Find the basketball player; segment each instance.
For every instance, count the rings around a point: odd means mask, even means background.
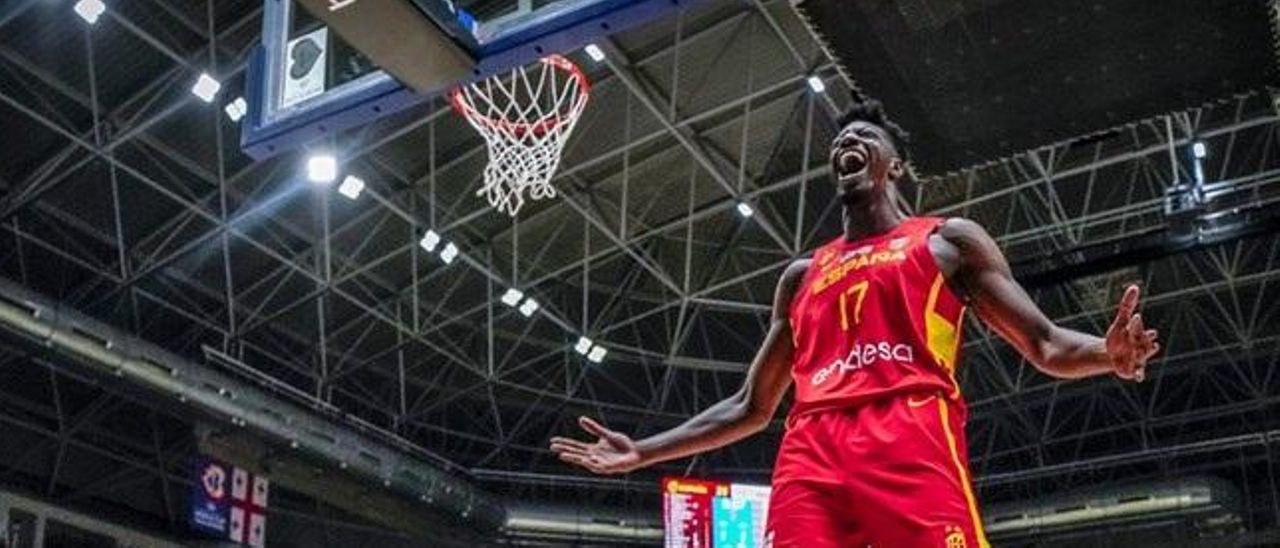
[[[962,218],[908,217],[895,205],[895,185],[904,175],[906,133],[886,120],[878,102],[858,105],[843,117],[829,154],[838,198],[843,206],[843,234],[785,269],[777,287],[769,331],[738,392],[674,428],[637,441],[583,416],[579,421],[595,442],[553,437],[550,448],[563,460],[599,474],[616,474],[722,447],[762,430],[769,423],[789,384],[795,382],[795,398],[774,467],[766,542],[778,547],[925,547],[974,548],[987,546],[968,470],[964,430],[967,410],[955,379],[964,313],[967,307],[1041,371],[1068,380],[1112,373],[1124,380],[1142,381],[1147,360],[1159,350],[1155,331],[1145,329],[1138,310],[1138,287],[1126,287],[1113,322],[1102,338],[1063,328],[1049,320],[1016,282],[1000,249],[980,225]]]

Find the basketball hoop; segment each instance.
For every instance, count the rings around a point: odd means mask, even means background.
[[[493,207],[514,217],[524,203],[526,191],[533,200],[555,197],[556,192],[550,182],[558,167],[565,143],[584,110],[589,94],[589,83],[580,69],[561,55],[551,55],[530,66],[513,69],[508,74],[495,76],[457,88],[451,94],[451,103],[486,140],[489,157],[484,173],[484,185],[476,194],[485,196]]]

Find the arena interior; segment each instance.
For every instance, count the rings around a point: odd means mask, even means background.
[[[1159,329],[1162,347],[1141,384],[1106,376],[1068,383],[1041,374],[970,314],[958,379],[970,407],[968,456],[987,534],[994,546],[1280,546],[1280,106],[1275,3],[1260,0],[1017,2],[1006,0],[704,0],[620,31],[598,33],[592,51],[563,51],[590,79],[590,98],[552,181],[558,196],[526,202],[515,217],[494,210],[476,191],[490,157],[484,140],[440,95],[272,154],[247,154],[242,132],[267,11],[283,0],[0,0],[0,437],[0,547],[240,546],[194,526],[205,464],[219,461],[269,483],[270,498],[241,516],[263,544],[274,547],[547,546],[679,546],[664,510],[664,477],[768,486],[787,404],[765,431],[731,447],[623,475],[595,476],[563,463],[547,447],[552,435],[582,436],[576,420],[583,415],[639,437],[669,428],[736,392],[768,326],[775,285],[787,264],[837,235],[841,224],[828,153],[840,113],[857,100],[875,97],[912,136],[911,183],[901,187],[902,207],[915,214],[974,219],[1000,243],[1017,278],[1053,321],[1090,333],[1105,330],[1125,283],[1141,284],[1143,321]],[[337,159],[336,181],[311,183],[307,164],[321,152]],[[220,84],[207,102],[192,89],[202,73]],[[502,2],[463,2],[475,14]]]

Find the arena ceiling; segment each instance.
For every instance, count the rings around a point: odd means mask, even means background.
[[[213,349],[445,457],[495,492],[535,499],[585,498],[615,505],[650,505],[657,475],[689,473],[765,482],[781,425],[730,449],[621,478],[591,479],[561,465],[544,447],[550,434],[573,432],[580,414],[641,436],[669,427],[736,390],[765,330],[773,285],[785,264],[837,234],[839,215],[827,177],[825,147],[851,94],[786,2],[716,0],[683,16],[609,38],[604,64],[573,54],[593,80],[593,97],[555,181],[561,196],[526,207],[514,222],[474,196],[486,153],[478,136],[438,100],[328,142],[370,188],[355,202],[301,179],[302,152],[255,163],[239,152],[237,124],[187,91],[201,70],[223,79],[222,103],[241,92],[248,55],[259,34],[261,5],[253,0],[119,0],[90,28],[63,2],[17,0],[0,6],[0,127],[8,137],[0,165],[0,275],[196,361]],[[1276,368],[1280,345],[1280,243],[1273,214],[1280,191],[1279,125],[1271,95],[1261,88],[1199,108],[1131,122],[1109,131],[904,187],[904,205],[922,214],[971,216],[997,237],[1049,316],[1072,327],[1101,331],[1124,282],[1139,281],[1146,290],[1144,321],[1160,329],[1166,346],[1147,383],[1132,386],[1109,378],[1062,384],[1040,375],[976,322],[970,322],[961,381],[971,405],[970,450],[984,500],[1008,501],[1101,482],[1206,471],[1263,486],[1280,429]],[[0,444],[0,478],[63,500],[131,509],[153,522],[179,528],[193,416],[79,371],[15,340],[0,348],[0,433],[16,443]],[[1225,213],[1190,236],[1165,213],[1169,189],[1195,179],[1186,148],[1198,139],[1210,150],[1203,171]],[[428,227],[457,243],[463,259],[446,266],[416,245]],[[530,319],[497,301],[513,285],[539,300],[543,310]],[[1277,507],[1274,488],[1249,494],[1250,520],[1265,520]],[[610,349],[602,364],[588,363],[572,349],[583,334]],[[812,74],[827,82],[824,94],[806,84]]]

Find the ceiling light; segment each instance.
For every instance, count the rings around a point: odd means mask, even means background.
[[[316,154],[309,158],[307,164],[308,179],[313,183],[326,184],[333,182],[336,178],[337,174],[337,165],[336,158],[330,154]]]
[[[582,336],[578,341],[574,347],[574,349],[578,354],[586,355],[590,350],[593,345],[593,341],[589,337]]]
[[[813,92],[818,93],[823,93],[825,90],[825,84],[822,79],[818,76],[814,75],[815,76],[811,76],[807,79],[807,83]]]
[[[744,218],[753,216],[754,210],[750,205],[745,202],[739,202],[737,205],[737,210],[740,215]]]
[[[201,73],[197,80],[191,89],[191,92],[203,101],[207,103],[212,102],[221,88],[221,83],[212,77],[207,73]]]
[[[540,306],[538,302],[532,298],[525,300],[518,310],[524,317],[530,317],[538,310]]]
[[[606,348],[597,345],[591,349],[587,356],[588,360],[593,363],[601,363],[608,352]]]
[[[237,97],[235,100],[227,104],[224,108],[225,113],[232,122],[239,122],[247,113],[247,103],[243,97]]]
[[[419,241],[419,245],[427,252],[434,252],[441,240],[441,236],[433,230],[428,230]]]
[[[447,264],[451,264],[458,255],[459,251],[455,244],[449,242],[440,253],[440,259]]]
[[[500,301],[505,305],[513,307],[517,305],[524,296],[523,292],[514,288],[510,288],[501,296]]]
[[[605,59],[605,55],[602,49],[597,44],[592,43],[585,46],[584,50],[591,59],[596,62],[600,62]]]
[[[338,192],[348,198],[353,200],[357,199],[365,187],[365,182],[361,179],[352,175],[348,175],[339,186]]]
[[[95,24],[101,14],[105,12],[106,7],[101,0],[80,0],[73,6],[73,10],[83,19],[91,25]]]
[[[1204,159],[1207,155],[1207,148],[1205,142],[1198,141],[1193,143],[1192,148],[1193,155],[1197,159]]]

